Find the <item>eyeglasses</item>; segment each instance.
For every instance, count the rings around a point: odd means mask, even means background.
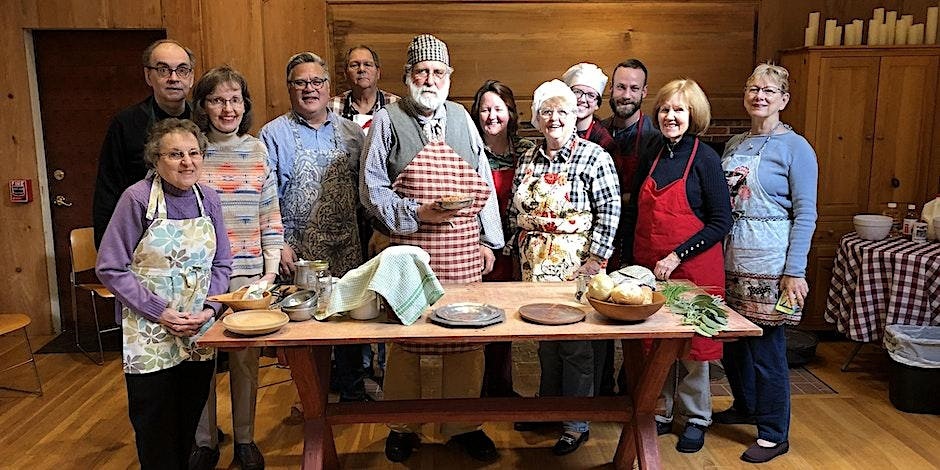
[[[422,79],[426,79],[433,75],[435,79],[441,80],[450,74],[450,70],[444,69],[432,69],[425,68],[421,69],[416,69],[411,72],[412,76],[416,78]]]
[[[752,86],[745,89],[746,93],[750,96],[757,96],[761,93],[769,97],[772,97],[778,94],[782,94],[784,92],[778,88],[770,87],[762,87]]]
[[[294,89],[298,90],[302,90],[306,89],[308,85],[315,89],[321,89],[325,84],[328,80],[328,78],[314,78],[310,80],[300,79],[288,80],[288,82]]]
[[[553,114],[557,114],[560,119],[566,119],[569,113],[567,110],[559,109],[542,109],[537,112],[539,116],[545,119],[550,119]]]
[[[598,94],[593,92],[585,91],[578,89],[572,88],[572,92],[573,92],[577,99],[581,99],[583,97],[589,100],[593,100],[595,101],[599,98]]]
[[[145,66],[145,68],[155,71],[160,78],[166,78],[170,76],[174,73],[180,78],[187,78],[192,75],[193,69],[188,65],[184,64],[174,68],[172,68],[165,64],[161,64],[156,66]]]
[[[227,104],[231,104],[232,108],[238,107],[244,104],[243,98],[239,96],[235,96],[230,99],[226,99],[221,97],[209,98],[206,99],[206,104],[213,107],[220,108],[224,108]]]
[[[197,149],[192,149],[187,152],[176,151],[161,153],[159,155],[166,158],[171,161],[178,162],[182,160],[186,155],[192,160],[196,160],[202,158],[202,152]]]
[[[375,62],[369,61],[357,62],[359,61],[348,62],[347,67],[350,69],[366,68],[364,69],[376,68]]]

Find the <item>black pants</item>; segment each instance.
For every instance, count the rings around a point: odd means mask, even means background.
[[[157,469],[187,469],[196,429],[202,410],[205,406],[209,390],[209,382],[213,376],[215,361],[185,361],[178,365],[164,370],[143,374],[125,374],[128,396],[129,416],[134,429],[139,461],[142,470]]]
[[[486,344],[484,348],[485,363],[482,389],[481,396],[488,397],[511,397],[517,395],[513,389],[512,366],[512,342],[496,342]]]

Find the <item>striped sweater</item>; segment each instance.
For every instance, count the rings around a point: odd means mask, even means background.
[[[221,134],[212,128],[208,134],[210,143],[205,155],[200,182],[214,188],[220,197],[233,257],[232,276],[256,276],[268,273],[276,273],[283,243],[283,229],[277,195],[276,178],[267,165],[267,149],[260,140],[250,135]]]

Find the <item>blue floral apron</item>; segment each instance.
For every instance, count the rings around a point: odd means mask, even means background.
[[[729,306],[753,322],[765,325],[798,324],[801,316],[800,311],[788,316],[774,309],[780,294],[780,281],[784,271],[792,222],[789,212],[771,198],[761,185],[758,175],[762,151],[773,135],[772,131],[755,155],[738,154],[733,148],[722,159],[722,165],[728,183],[732,201],[733,226],[725,241],[726,301]]]
[[[212,220],[205,213],[198,185],[194,187],[201,216],[191,219],[171,220],[167,218],[167,209],[161,178],[155,174],[151,188],[146,217],[154,221],[144,233],[134,252],[130,268],[142,286],[166,300],[169,308],[184,312],[199,312],[204,309],[204,302],[210,285],[212,265],[216,249],[215,229]],[[179,337],[171,334],[161,324],[141,316],[125,306],[122,310],[123,355],[124,373],[142,374],[171,368],[186,360],[203,361],[214,359],[215,348],[196,347],[195,342],[213,323],[214,319],[207,320],[198,334],[191,337]]]
[[[341,276],[363,263],[356,216],[358,201],[358,155],[351,155],[339,147],[340,141],[335,124],[331,141],[332,148],[324,150],[306,148],[302,142],[298,123],[293,116],[289,122],[294,139],[295,153],[291,178],[284,187],[280,210],[285,226],[295,227],[285,233],[285,240],[301,259],[327,259],[330,263],[330,269],[333,275]]]

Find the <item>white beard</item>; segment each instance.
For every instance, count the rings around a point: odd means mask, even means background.
[[[430,86],[418,87],[411,81],[408,82],[410,93],[413,100],[423,107],[430,110],[435,110],[443,104],[449,93],[449,80],[440,88]]]

